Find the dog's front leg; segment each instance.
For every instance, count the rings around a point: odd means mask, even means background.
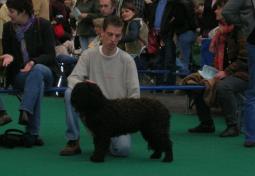
[[[109,137],[106,135],[95,135],[94,138],[94,152],[90,159],[93,162],[104,162],[104,158],[109,148],[110,142],[110,137]]]

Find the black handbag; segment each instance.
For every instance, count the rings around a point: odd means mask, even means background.
[[[25,139],[24,134],[26,134],[22,131],[17,129],[8,129],[3,133],[5,134],[0,135],[0,146],[8,148],[13,148],[19,146],[23,147],[24,145],[25,147]]]

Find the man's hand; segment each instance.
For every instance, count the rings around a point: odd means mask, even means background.
[[[3,54],[5,55],[0,56],[0,60],[3,60],[2,66],[5,67],[7,67],[12,61],[13,63],[13,56],[12,56],[8,54]]]
[[[220,80],[226,77],[227,75],[225,71],[219,71],[215,76],[216,79]]]
[[[27,62],[27,63],[24,67],[24,68],[19,71],[23,72],[29,72],[31,70],[35,63],[33,62],[35,61],[31,61]]]

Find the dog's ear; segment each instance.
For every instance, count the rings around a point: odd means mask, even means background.
[[[104,98],[104,96],[101,90],[97,84],[93,82],[89,81],[84,82],[86,83],[89,89],[91,94],[95,94],[92,96],[96,96],[101,99],[103,96]]]

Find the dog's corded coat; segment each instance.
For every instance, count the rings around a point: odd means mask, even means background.
[[[140,131],[143,137],[148,143],[149,147],[155,152],[151,156],[152,159],[160,158],[163,151],[165,153],[164,162],[169,162],[173,160],[172,147],[172,143],[170,140],[169,132],[170,120],[170,114],[167,108],[157,100],[148,98],[142,98],[138,99],[130,98],[117,99],[113,100],[106,99],[99,87],[94,83],[93,83],[87,81],[76,84],[72,92],[71,98],[71,102],[77,112],[79,112],[82,121],[93,134],[94,140],[95,150],[90,159],[95,162],[100,162],[104,161],[104,157],[109,147],[111,137],[119,136],[125,134]]]

